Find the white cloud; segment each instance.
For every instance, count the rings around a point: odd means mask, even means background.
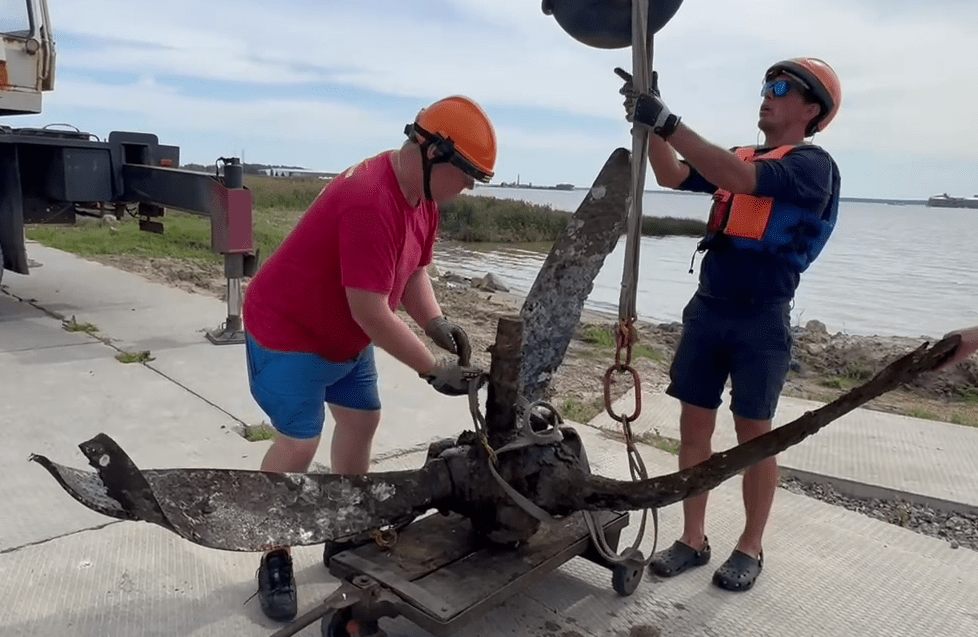
[[[569,164],[564,168],[543,165],[520,169],[549,176],[572,173],[580,184],[591,180],[575,166],[600,164],[613,146],[628,144],[613,66],[630,66],[630,50],[605,51],[586,47],[567,36],[535,0],[431,0],[421,3],[284,2],[171,0],[168,4],[116,0],[52,3],[56,37],[64,38],[55,103],[65,107],[92,108],[86,93],[112,97],[102,102],[107,110],[122,108],[178,130],[219,132],[240,139],[247,130],[288,143],[351,138],[356,129],[363,149],[390,139],[393,100],[419,105],[453,92],[471,95],[500,117],[501,160],[514,150],[521,162],[531,157]],[[934,191],[949,160],[978,166],[978,128],[972,125],[978,100],[978,57],[974,51],[978,3],[948,2],[938,11],[929,3],[823,0],[689,0],[656,38],[656,63],[665,100],[691,127],[722,146],[755,140],[760,75],[771,62],[791,56],[812,55],[826,59],[841,75],[845,96],[839,117],[819,140],[842,160],[859,161],[857,193],[887,195],[883,188]],[[210,86],[218,81],[237,82],[252,94],[223,97]],[[872,158],[887,161],[891,174],[873,175]],[[907,158],[894,170],[892,157]],[[599,160],[585,160],[602,148]]]

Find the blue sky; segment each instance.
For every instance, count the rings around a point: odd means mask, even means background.
[[[71,124],[104,138],[112,129],[157,133],[163,143],[180,145],[182,162],[211,163],[219,156],[244,154],[247,162],[301,165],[316,170],[339,171],[363,157],[401,144],[403,126],[424,105],[449,94],[462,93],[480,102],[496,123],[500,147],[496,180],[589,185],[614,147],[631,145],[613,66],[631,67],[630,49],[600,50],[576,42],[540,10],[540,0],[281,0],[274,2],[251,0],[49,0],[58,52],[57,81],[41,115],[21,117],[7,125]],[[978,193],[978,2],[961,0],[686,0],[672,21],[655,36],[655,61],[665,102],[693,129],[722,147],[756,142],[760,78],[771,62],[807,54],[828,60],[842,78],[844,97],[841,114],[815,141],[831,152],[842,169],[844,196],[922,198],[941,192],[964,196]]]

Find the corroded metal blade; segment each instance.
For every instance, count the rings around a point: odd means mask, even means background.
[[[279,546],[309,545],[345,538],[409,520],[431,508],[433,502],[451,493],[451,481],[443,464],[435,461],[418,470],[363,475],[285,474],[256,471],[213,469],[169,469],[140,471],[110,438],[102,434],[80,445],[98,472],[84,471],[63,466],[39,455],[31,458],[44,466],[70,495],[90,509],[115,518],[156,523],[199,545],[233,551],[260,551]]]
[[[564,481],[566,487],[561,493],[561,503],[575,510],[636,510],[662,507],[708,491],[741,471],[802,441],[834,421],[871,400],[943,364],[960,344],[960,336],[955,335],[943,339],[932,346],[926,343],[888,365],[870,380],[829,403],[769,432],[721,453],[716,453],[708,460],[678,472],[641,481],[625,482],[592,475],[574,474]]]
[[[594,281],[606,258],[614,249],[625,229],[631,182],[630,154],[622,147],[612,152],[583,201],[555,242],[521,308],[520,315],[524,322],[523,371],[520,393],[531,402],[544,398],[553,374],[560,365],[580,319],[584,304],[593,287]]]

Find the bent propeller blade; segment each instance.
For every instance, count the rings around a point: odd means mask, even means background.
[[[893,362],[865,383],[817,409],[807,412],[793,421],[721,453],[716,453],[707,460],[681,471],[640,481],[626,482],[593,475],[575,476],[562,496],[564,505],[580,510],[633,510],[662,507],[708,491],[745,469],[796,445],[837,419],[877,397],[939,366],[949,359],[961,342],[959,334],[945,338],[931,347],[927,342]]]
[[[278,546],[310,545],[341,539],[410,520],[431,508],[434,501],[451,493],[451,482],[443,462],[431,462],[418,470],[360,475],[308,474],[216,469],[169,469],[140,471],[110,437],[102,434],[79,445],[97,472],[72,469],[38,455],[30,457],[47,469],[66,491],[87,508],[111,517],[155,523],[200,546],[231,551],[263,551]]]

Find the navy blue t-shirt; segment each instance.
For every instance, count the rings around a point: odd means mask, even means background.
[[[697,295],[746,305],[758,303],[767,304],[793,299],[801,275],[785,261],[774,255],[751,250],[739,249],[721,239],[710,246],[702,261]],[[807,145],[798,148],[779,160],[762,160],[757,163],[757,186],[754,195],[768,197],[806,209],[818,217],[825,215],[838,194],[839,182],[839,171],[830,155],[819,146]],[[677,189],[712,194],[718,189],[690,166],[690,175]],[[772,150],[761,148],[758,153]]]

